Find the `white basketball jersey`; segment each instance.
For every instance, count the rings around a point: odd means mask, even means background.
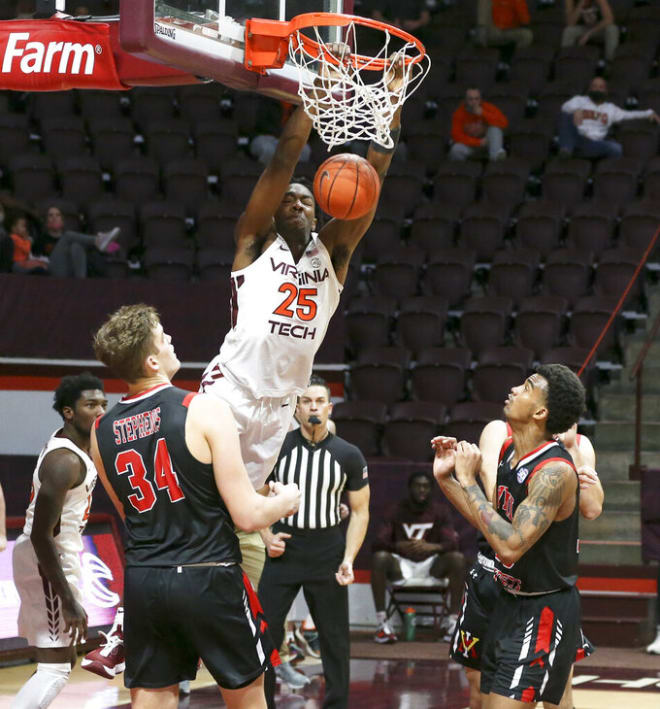
[[[311,235],[310,242],[297,264],[286,242],[280,235],[249,267],[232,272],[232,328],[226,336],[220,350],[220,366],[223,374],[250,391],[255,398],[278,397],[302,393],[308,384],[315,355],[326,333],[329,321],[338,305],[342,287],[337,278],[328,251],[315,233]]]
[[[83,550],[82,539],[82,533],[87,523],[92,500],[92,492],[96,483],[97,475],[96,469],[89,455],[68,438],[57,436],[58,430],[49,439],[40,454],[33,474],[29,505],[26,512],[26,520],[23,530],[23,534],[29,537],[31,533],[35,506],[41,483],[39,476],[40,467],[44,458],[49,452],[61,448],[66,448],[72,451],[81,458],[86,468],[85,478],[81,484],[69,490],[65,497],[59,524],[54,539],[57,548],[60,553],[77,553]]]

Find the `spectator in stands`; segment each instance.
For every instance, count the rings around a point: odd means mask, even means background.
[[[478,88],[468,88],[464,100],[453,114],[451,136],[453,143],[449,152],[449,158],[453,160],[465,160],[469,158],[481,158],[486,157],[492,161],[506,158],[506,153],[503,147],[503,131],[508,125],[508,119],[495,105],[482,101],[481,93]]]
[[[448,636],[452,633],[456,622],[465,578],[466,563],[464,556],[458,549],[458,535],[452,523],[450,511],[447,506],[432,499],[432,478],[428,472],[418,471],[411,474],[408,480],[408,496],[397,503],[384,515],[373,546],[371,583],[378,624],[378,629],[373,640],[378,643],[394,643],[397,639],[386,616],[385,601],[386,581],[430,576],[438,578],[449,577],[450,599],[450,614],[445,629]]]
[[[14,247],[13,241],[7,232],[4,225],[5,219],[5,212],[4,207],[0,202],[0,273],[12,271]]]
[[[626,111],[607,101],[608,93],[607,82],[601,77],[596,77],[591,81],[587,95],[576,95],[562,105],[560,117],[559,133],[560,157],[569,158],[575,153],[584,158],[597,158],[620,157],[622,153],[622,145],[616,141],[607,137],[608,131],[613,124],[628,120],[646,118],[660,124],[660,117],[651,109],[636,111]]]
[[[21,213],[18,213],[10,219],[9,226],[10,237],[13,243],[13,258],[12,271],[16,273],[31,274],[46,274],[48,271],[48,259],[35,257],[32,251],[33,238],[30,234],[28,227],[28,221],[25,215]]]
[[[565,0],[566,27],[563,32],[561,42],[563,47],[582,46],[590,42],[604,43],[605,59],[609,62],[614,58],[619,41],[619,28],[614,22],[614,15],[610,6],[608,0]]]
[[[528,26],[530,22],[530,16],[526,0],[479,0],[477,10],[477,18],[476,39],[477,43],[483,46],[498,46],[514,44],[516,48],[526,47],[532,44],[533,38],[533,32]]]
[[[431,14],[427,6],[426,0],[388,0],[385,2],[374,3],[375,7],[371,11],[371,17],[382,22],[387,22],[399,27],[413,34],[420,34],[420,30],[428,26],[431,21]]]
[[[61,210],[56,206],[50,206],[47,211],[45,225],[45,229],[35,243],[35,253],[48,257],[50,264],[50,271],[53,276],[58,277],[86,278],[88,274],[88,251],[95,248],[102,253],[111,253],[117,251],[120,247],[114,242],[120,231],[118,226],[108,232],[99,233],[95,235],[88,235],[68,230],[64,226],[64,220]]]

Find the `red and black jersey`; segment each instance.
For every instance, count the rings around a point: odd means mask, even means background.
[[[100,453],[108,480],[124,508],[127,531],[126,566],[176,566],[184,564],[216,562],[241,562],[241,556],[231,517],[218,491],[212,465],[199,462],[189,451],[185,441],[185,425],[189,404],[195,394],[164,384],[120,401],[96,423],[96,434]]]
[[[495,578],[510,591],[532,594],[548,592],[576,585],[577,578],[578,550],[579,484],[576,488],[576,500],[573,512],[568,518],[560,522],[553,522],[536,543],[514,564],[507,566],[496,556],[495,563]],[[575,471],[572,458],[561,443],[554,441],[546,442],[519,460],[517,464],[512,466],[512,461],[515,453],[512,439],[507,439],[502,447],[498,469],[496,491],[498,512],[508,523],[512,521],[518,507],[527,497],[529,483],[542,467],[554,461],[566,462]]]

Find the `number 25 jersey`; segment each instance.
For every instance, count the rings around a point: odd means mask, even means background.
[[[218,562],[240,562],[241,556],[231,517],[217,488],[212,465],[202,463],[192,456],[185,442],[185,425],[189,403],[195,395],[166,383],[131,397],[125,397],[96,422],[96,437],[106,476],[124,509],[127,530],[126,553],[126,566],[175,566],[184,564]]]
[[[337,278],[327,249],[316,234],[312,234],[304,253],[297,263],[283,237],[278,235],[271,245],[250,265],[232,273],[231,327],[221,347],[219,358],[222,373],[241,386],[249,390],[255,398],[270,397],[276,398],[303,392],[308,384],[315,355],[323,340],[330,320],[338,305],[342,287]]]

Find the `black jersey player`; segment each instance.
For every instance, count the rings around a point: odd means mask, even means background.
[[[94,336],[95,354],[128,384],[128,395],[96,422],[92,435],[92,456],[105,488],[127,525],[124,601],[125,685],[131,689],[132,707],[170,709],[178,705],[178,682],[195,678],[199,657],[214,676],[230,709],[264,709],[263,673],[275,657],[259,602],[239,564],[242,558],[233,525],[249,531],[262,528],[298,510],[299,493],[296,485],[273,484],[270,498],[257,493],[250,483],[240,455],[237,428],[228,405],[218,398],[174,388],[170,381],[180,363],[154,309],[144,305],[124,306],[111,316]]]
[[[495,552],[495,577],[502,588],[484,646],[481,689],[485,708],[520,707],[541,699],[551,705],[559,703],[574,656],[580,630],[580,600],[576,589],[579,499],[578,479],[571,456],[552,436],[569,428],[576,422],[584,407],[584,389],[575,375],[563,365],[545,365],[518,387],[513,388],[505,404],[504,413],[512,429],[512,440],[504,445],[500,454],[494,498],[489,502],[475,479],[481,466],[481,455],[477,446],[447,438],[434,439],[436,454],[434,473],[440,480],[454,472],[465,494],[460,508],[467,518],[475,521]]]

